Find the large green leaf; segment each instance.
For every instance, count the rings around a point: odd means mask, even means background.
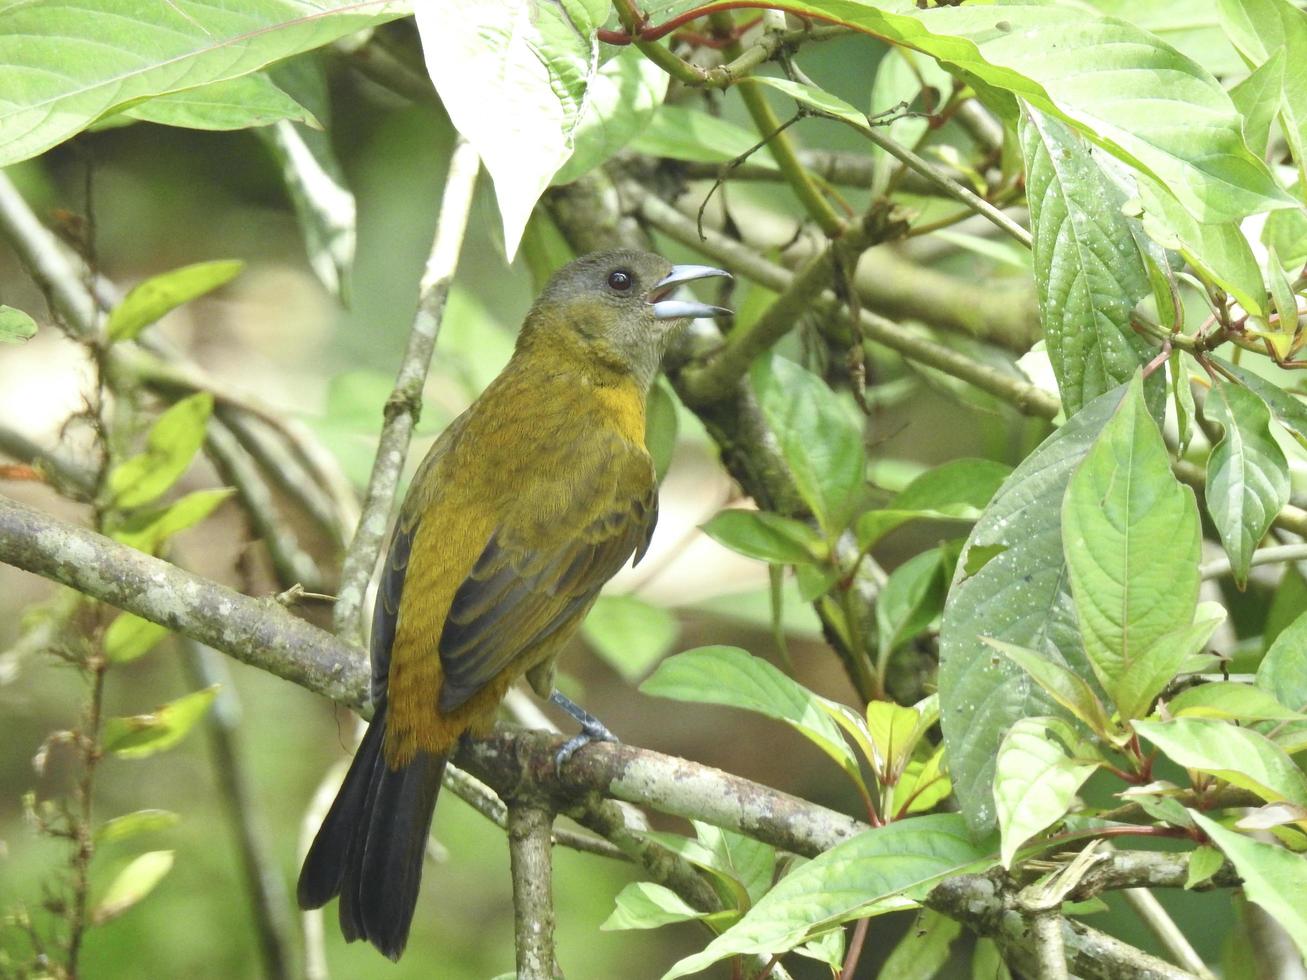
[[[706,112],[678,104],[662,104],[630,143],[631,148],[640,153],[673,159],[707,163],[724,163],[746,154],[760,142],[755,133]],[[749,158],[749,164],[775,167],[774,159],[766,146],[756,149]]]
[[[793,361],[770,352],[756,360],[750,373],[765,419],[776,436],[800,494],[827,533],[833,535],[842,530],[852,516],[864,492],[866,460],[861,428],[845,405],[822,379]]]
[[[1120,207],[1125,197],[1094,162],[1084,141],[1057,119],[1030,108],[1022,116],[1020,136],[1027,169],[1026,183],[1031,215],[1035,279],[1048,352],[1068,417],[1101,393],[1128,381],[1153,354],[1152,346],[1131,328],[1131,313],[1137,302],[1151,291],[1148,274]],[[1159,418],[1164,406],[1164,378],[1160,371],[1149,381],[1150,407]]]
[[[283,120],[292,120],[317,126],[321,125],[308,110],[280,88],[264,73],[256,73],[187,90],[165,94],[133,105],[122,111],[122,115],[136,120],[175,127],[218,131],[242,129],[265,126]]]
[[[1062,510],[1063,544],[1085,650],[1100,682],[1113,696],[1120,686],[1129,686],[1132,666],[1164,635],[1193,622],[1197,602],[1201,527],[1193,491],[1175,479],[1160,431],[1143,403],[1141,379],[1135,378],[1118,410],[1069,482]]]
[[[1307,958],[1307,907],[1301,899],[1307,891],[1307,859],[1278,845],[1255,840],[1226,829],[1209,817],[1191,809],[1191,816],[1233,863],[1243,882],[1248,898],[1263,908],[1285,929],[1303,956]]]
[[[639,688],[643,694],[691,702],[725,705],[754,711],[785,722],[809,739],[841,766],[860,787],[863,783],[858,761],[836,724],[822,707],[820,698],[764,660],[738,648],[722,646],[711,646],[688,651],[665,660]]]
[[[909,907],[945,877],[989,864],[997,844],[991,839],[974,843],[958,813],[907,818],[863,833],[840,844],[790,873],[734,926],[712,941],[703,951],[683,959],[664,975],[665,980],[694,973],[728,956],[740,953],[780,953],[851,918]]]
[[[1090,675],[1078,632],[1062,549],[1061,504],[1069,478],[1120,401],[1121,390],[1101,395],[1069,420],[1018,467],[998,491],[968,539],[946,604],[941,627],[939,685],[942,726],[955,792],[972,828],[990,828],[995,818],[992,791],[995,756],[1004,733],[1020,718],[1057,713],[1055,704],[1022,669],[995,653],[981,638],[988,637],[1031,649],[1085,677]]]
[[[1223,428],[1223,435],[1208,457],[1205,495],[1208,511],[1230,558],[1235,580],[1241,589],[1245,585],[1253,553],[1274,519],[1289,500],[1290,484],[1287,459],[1270,432],[1270,410],[1261,399],[1246,387],[1220,382],[1210,393],[1204,406],[1204,416]]]
[[[1307,713],[1307,612],[1304,612],[1277,636],[1258,668],[1255,682],[1258,687],[1273,694],[1279,702],[1289,709]]]
[[[869,548],[890,531],[914,519],[975,521],[1011,471],[1010,466],[984,459],[963,458],[949,461],[923,473],[914,479],[884,508],[864,512],[856,521],[856,533],[860,547]]]
[[[1000,746],[996,762],[994,794],[1002,838],[1001,855],[1003,866],[1009,868],[1017,851],[1027,840],[1063,818],[1071,806],[1080,787],[1099,768],[1097,763],[1071,758],[1063,744],[1064,740],[1075,744],[1075,736],[1066,722],[1057,718],[1027,718],[1019,721],[1010,729]]]
[[[486,3],[481,0],[442,0],[438,3],[417,3],[415,13],[427,68],[452,123],[478,152],[493,180],[502,218],[506,252],[511,260],[536,202],[554,175],[571,156],[593,78],[600,67],[596,32],[610,13],[607,0],[562,0],[552,3],[514,0]]]
[[[1234,785],[1258,794],[1269,802],[1286,801],[1307,805],[1307,777],[1275,743],[1259,733],[1224,721],[1195,717],[1183,717],[1168,722],[1134,721],[1133,726],[1141,736],[1154,744],[1178,765],[1215,775]]]
[[[39,3],[9,3],[0,8],[0,75],[6,79],[0,98],[0,167],[36,155],[79,132],[101,116],[159,95],[196,88],[258,71],[271,63],[326,44],[344,35],[405,15],[405,4],[378,0],[233,0],[220,4],[183,0],[126,0],[110,5],[69,0],[45,0]]]
[[[673,923],[707,918],[711,913],[696,910],[667,887],[651,882],[633,882],[626,885],[616,898],[614,911],[600,926],[600,930],[633,930],[654,928]]]
[[[1269,58],[1246,78],[1230,90],[1231,98],[1244,120],[1244,134],[1251,150],[1261,156],[1265,155],[1269,146],[1271,125],[1280,107],[1281,102],[1285,60],[1283,50],[1276,50]]]
[[[766,511],[754,511],[731,508],[716,513],[702,528],[707,535],[726,547],[741,554],[772,563],[787,564],[806,564],[819,560],[826,550],[825,542],[809,525],[792,518]]]
[[[1268,208],[1292,207],[1295,202],[1276,185],[1266,165],[1245,146],[1239,117],[1229,96],[1209,71],[1152,34],[1124,20],[1097,16],[1081,7],[1033,3],[943,6],[923,11],[889,11],[869,0],[791,0],[786,9],[841,23],[930,54],[976,84],[1017,96],[1043,111],[1056,113],[1105,150],[1158,179],[1200,221],[1232,220]]]

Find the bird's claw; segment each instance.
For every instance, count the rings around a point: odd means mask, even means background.
[[[617,738],[603,723],[559,692],[555,690],[550,696],[549,700],[564,710],[580,724],[581,732],[566,741],[559,749],[555,756],[555,769],[560,773],[563,766],[577,750],[593,741],[619,742]]]

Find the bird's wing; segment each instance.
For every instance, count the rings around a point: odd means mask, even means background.
[[[615,480],[615,489],[602,494],[606,499],[570,502],[590,512],[575,532],[555,542],[556,534],[540,534],[538,521],[526,522],[527,530],[512,520],[496,530],[455,594],[440,636],[439,653],[444,677],[439,702],[441,712],[454,711],[517,658],[572,625],[586,611],[605,582],[634,554],[637,563],[647,549],[657,516],[657,494],[646,458],[632,460],[633,477]],[[540,540],[551,540],[552,547],[542,551]]]

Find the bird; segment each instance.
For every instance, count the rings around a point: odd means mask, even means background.
[[[582,730],[559,751],[558,765],[589,739],[613,739],[602,723],[554,689],[555,661],[608,580],[630,560],[637,564],[648,548],[658,515],[657,478],[644,441],[646,399],[669,342],[691,318],[731,311],[672,295],[682,283],[730,274],[709,266],[673,264],[657,254],[618,249],[583,255],[552,275],[524,319],[509,363],[473,403],[443,431],[418,468],[395,522],[377,589],[370,635],[372,720],[302,865],[296,896],[301,909],[319,908],[339,895],[339,925],[346,941],[365,940],[393,961],[403,954],[416,906],[427,839],[445,765],[464,737],[488,735],[507,689],[524,674],[535,692],[570,712]]]

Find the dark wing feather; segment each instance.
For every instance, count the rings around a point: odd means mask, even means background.
[[[376,592],[371,633],[371,682],[370,697],[374,706],[380,705],[386,692],[392,647],[395,635],[399,609],[413,541],[416,535],[418,524],[416,520],[406,527],[402,519],[394,529]]]
[[[656,488],[651,487],[646,495],[610,508],[552,554],[540,555],[502,529],[492,537],[470,573],[456,593],[442,631],[439,647],[444,679],[438,706],[443,713],[456,709],[518,657],[555,634],[589,606],[602,587],[634,553],[637,563],[647,549],[657,515]]]

